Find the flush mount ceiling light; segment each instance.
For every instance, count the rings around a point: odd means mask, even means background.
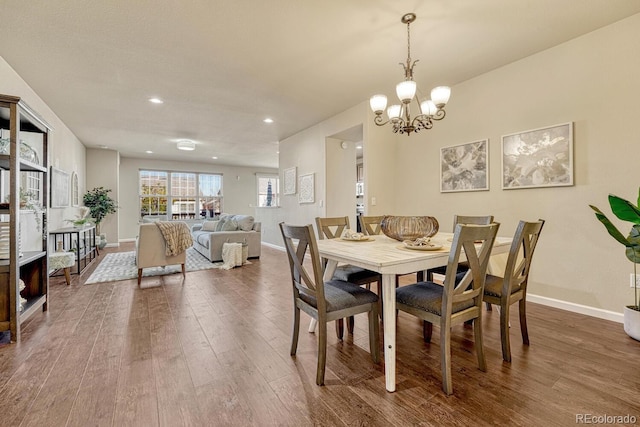
[[[269,118],[265,118],[263,121],[263,122],[268,123],[268,124],[273,123],[273,119]]]
[[[160,98],[154,97],[149,99],[149,102],[156,104],[163,104],[163,102]]]
[[[193,141],[189,140],[179,140],[177,143],[177,148],[180,150],[191,151],[195,150],[195,144]]]
[[[417,89],[416,83],[413,79],[413,67],[419,60],[412,61],[410,53],[410,25],[416,18],[416,14],[408,13],[401,17],[401,22],[407,25],[407,55],[406,64],[400,63],[403,67],[405,72],[405,80],[396,86],[396,93],[402,104],[391,105],[387,110],[388,121],[384,121],[382,116],[387,104],[387,96],[378,94],[370,97],[370,105],[375,115],[374,121],[376,125],[381,126],[392,123],[394,133],[405,133],[409,135],[422,129],[431,129],[435,120],[442,120],[445,116],[444,106],[448,102],[450,95],[450,88],[445,86],[436,87],[431,92],[431,100],[420,101],[416,95]],[[417,113],[415,117],[411,118],[410,104],[415,98],[417,105]]]

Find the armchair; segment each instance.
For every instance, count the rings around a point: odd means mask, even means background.
[[[136,261],[138,269],[138,285],[140,285],[142,276],[143,268],[181,264],[183,277],[185,275],[186,251],[173,256],[166,255],[166,243],[160,228],[154,223],[142,223],[140,225],[138,237],[136,241]]]

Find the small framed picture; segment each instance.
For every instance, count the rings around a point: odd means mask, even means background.
[[[296,193],[296,167],[292,167],[290,168],[284,169],[283,174],[283,195],[291,195]]]
[[[525,131],[503,136],[502,141],[502,189],[510,189],[544,187],[569,186],[573,185],[573,122],[548,127]]]
[[[300,175],[299,182],[299,194],[298,196],[300,204],[307,203],[314,203],[314,173]]]
[[[441,192],[451,192],[478,191],[489,190],[489,180],[488,176],[489,166],[489,159],[488,152],[489,140],[486,139],[458,145],[440,148],[440,176]]]

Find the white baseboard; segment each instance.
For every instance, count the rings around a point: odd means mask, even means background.
[[[569,302],[547,297],[537,295],[528,293],[527,300],[531,302],[564,310],[620,323],[623,323],[623,313],[616,312]],[[285,247],[265,242],[261,244],[277,250],[285,252]],[[120,242],[129,241],[135,241],[135,239],[124,239]]]
[[[119,242],[122,243],[131,242],[135,242],[136,240],[136,238],[127,238],[123,239],[119,239]]]
[[[621,323],[623,323],[623,314],[621,313],[583,305],[560,300],[532,294],[528,293],[527,296],[528,301],[572,312]]]
[[[285,250],[284,246],[280,246],[265,242],[262,242],[262,245],[267,246],[274,249],[285,252]]]
[[[106,247],[119,247],[119,243],[107,243]]]

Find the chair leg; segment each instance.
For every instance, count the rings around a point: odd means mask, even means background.
[[[335,326],[337,338],[340,340],[344,339],[343,338],[344,330],[344,324],[343,319],[337,319],[335,322]]]
[[[432,323],[423,320],[423,336],[424,342],[429,343],[431,342],[432,334],[432,330],[433,326]]]
[[[374,363],[379,363],[380,359],[379,342],[379,321],[378,319],[379,315],[377,309],[377,304],[373,304],[371,311],[368,313],[369,325],[369,338],[370,352]]]
[[[529,345],[529,339],[527,326],[526,313],[526,302],[523,298],[519,302],[519,312],[521,332],[524,345]]]
[[[182,274],[184,278],[186,276],[186,272],[185,263],[182,263],[181,266]]]
[[[64,273],[67,286],[70,285],[71,280],[70,275],[70,268],[68,267],[66,267],[62,270],[64,270]]]
[[[480,310],[478,317],[473,320],[474,334],[475,344],[478,362],[479,369],[484,372],[486,371],[486,362],[484,353],[483,342],[482,326],[481,315]]]
[[[347,319],[347,330],[349,334],[353,335],[354,331],[354,322],[355,324],[354,316],[349,316]]]
[[[377,286],[378,304],[378,311],[381,323],[382,321],[383,323],[383,312],[382,285],[381,281],[379,281]],[[399,278],[400,277],[396,275],[396,287],[398,287]]]
[[[440,324],[441,331],[440,332],[441,340],[440,338],[441,352],[441,366],[443,386],[443,391],[448,395],[453,394],[451,371],[451,353],[450,342],[451,328],[449,324]]]
[[[141,283],[142,273],[143,269],[141,268],[139,268],[138,271],[138,276],[137,283],[139,287]]]
[[[510,344],[509,329],[509,305],[508,303],[500,307],[500,319],[501,339],[503,360],[507,362],[511,362]]]
[[[294,320],[292,334],[292,340],[291,344],[290,355],[293,356],[296,354],[299,334],[300,322],[300,312],[299,308],[295,307],[294,310]]]
[[[324,381],[326,362],[327,335],[327,326],[326,322],[319,322],[318,329],[318,356],[317,369],[316,384],[320,386],[324,385]]]

